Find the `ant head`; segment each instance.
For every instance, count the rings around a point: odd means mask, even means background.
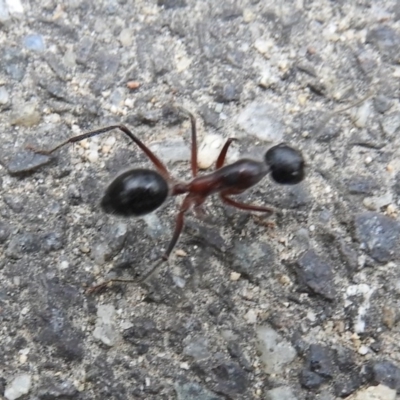
[[[153,211],[161,206],[165,201],[169,192],[169,188],[165,179],[157,171],[146,169],[135,169],[127,171],[116,177],[108,187],[101,202],[101,206],[104,212],[118,215],[126,217],[144,215]]]
[[[283,143],[282,143],[270,148],[265,155],[265,162],[270,167],[272,179],[279,184],[296,184],[302,181],[305,175],[304,169],[305,163],[302,154],[297,150]]]

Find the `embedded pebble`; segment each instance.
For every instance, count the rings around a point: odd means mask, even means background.
[[[395,259],[399,253],[399,248],[398,244],[400,239],[400,224],[391,218],[376,212],[364,212],[355,216],[355,230],[357,239],[366,251],[372,258],[381,263],[385,263]]]
[[[193,357],[196,361],[208,358],[210,354],[208,348],[208,342],[206,338],[204,337],[197,337],[195,338],[190,338],[190,339],[184,348],[183,353],[188,356]]]
[[[6,25],[11,19],[8,9],[7,4],[6,6],[5,0],[0,0],[0,24]]]
[[[0,105],[6,105],[9,101],[9,93],[5,87],[4,86],[0,86]],[[0,20],[1,22],[1,17]]]
[[[96,326],[93,332],[93,335],[95,339],[99,340],[106,345],[111,347],[117,342],[118,334],[115,325],[114,319],[115,315],[115,307],[111,305],[99,305],[97,311],[97,315]]]
[[[27,103],[23,105],[15,105],[12,113],[10,117],[10,124],[15,125],[28,127],[34,126],[40,123],[41,118],[41,114],[37,110],[37,105],[34,103]]]
[[[260,326],[256,328],[258,340],[257,346],[261,354],[260,358],[264,366],[265,372],[269,374],[278,374],[282,372],[282,370],[294,360],[296,356],[296,350],[291,344],[278,334],[275,330],[268,326]]]
[[[94,150],[90,150],[86,157],[88,161],[92,163],[96,163],[99,159],[99,156],[98,151]]]
[[[240,279],[241,275],[240,273],[235,272],[231,272],[230,276],[230,280],[233,281],[238,281]]]
[[[30,34],[26,36],[25,36],[23,40],[24,46],[30,50],[41,52],[45,50],[45,45],[44,40],[42,36],[37,34]]]
[[[220,397],[214,393],[203,387],[199,384],[195,382],[177,382],[173,385],[177,395],[177,400],[220,400]]]
[[[390,138],[392,137],[399,131],[400,127],[400,112],[393,112],[393,113],[386,115],[381,123],[381,127],[384,133]]]
[[[283,138],[284,128],[280,120],[276,119],[278,114],[274,107],[268,104],[262,104],[254,102],[245,108],[239,115],[237,119],[237,123],[245,132],[258,138],[264,141],[273,142],[281,142]]]
[[[305,285],[315,293],[320,295],[326,299],[331,300],[335,298],[336,291],[334,285],[332,268],[331,268],[330,264],[317,255],[314,250],[311,249],[304,253],[298,261],[296,271],[298,279],[301,285]]]
[[[381,384],[385,385],[391,389],[399,391],[400,389],[400,368],[396,366],[396,365],[389,361],[376,361],[372,367],[373,381],[376,384]]]
[[[273,46],[273,42],[272,40],[268,40],[261,38],[257,38],[254,44],[255,49],[261,54],[266,57],[267,57],[271,50]]]
[[[367,124],[369,118],[372,112],[371,105],[371,103],[367,101],[368,102],[366,102],[356,109],[354,111],[352,114],[352,118],[354,123],[356,127],[360,128],[364,128]]]
[[[198,167],[201,169],[206,169],[212,166],[216,161],[218,157],[222,147],[224,143],[224,139],[221,135],[213,134],[209,134],[205,136],[198,149]]]
[[[6,0],[6,3],[8,7],[8,9],[11,15],[16,15],[21,14],[25,11],[24,10],[23,6],[20,0]]]
[[[190,148],[182,138],[173,139],[166,141],[154,143],[149,146],[152,151],[166,163],[172,163],[190,160]]]
[[[391,389],[388,387],[381,384],[377,386],[373,386],[359,390],[352,398],[352,400],[396,400],[396,390]]]
[[[355,333],[364,333],[366,325],[367,313],[370,307],[370,301],[371,297],[375,290],[366,284],[360,284],[358,285],[351,285],[347,288],[345,296],[346,296],[346,301],[352,304],[352,297],[357,296],[362,296],[362,300],[358,302],[358,307],[356,315],[354,316],[353,327]]]
[[[389,192],[381,196],[368,197],[364,198],[363,203],[364,205],[368,210],[375,211],[387,206],[393,202],[393,195]]]
[[[97,265],[104,265],[110,258],[112,252],[108,243],[100,243],[95,245],[94,244],[91,254],[94,260]]]
[[[297,400],[297,398],[290,387],[282,386],[275,388],[266,392],[265,400]]]
[[[118,38],[123,47],[129,47],[132,45],[134,36],[134,32],[129,28],[123,28]]]
[[[32,382],[32,378],[30,374],[21,374],[12,380],[12,381],[6,388],[4,395],[7,400],[13,400],[18,399],[29,392],[31,388]]]
[[[384,58],[393,59],[393,61],[397,61],[399,37],[399,35],[396,30],[391,27],[387,25],[379,25],[367,31],[366,39],[366,43],[370,43],[377,48]]]
[[[257,322],[257,312],[253,309],[249,309],[249,311],[245,314],[244,318],[246,319],[249,324],[253,324]]]
[[[39,154],[29,150],[23,149],[18,152],[8,163],[6,167],[9,173],[13,175],[23,174],[27,172],[31,172],[37,169],[42,166],[47,164],[51,161],[51,157],[46,155]]]

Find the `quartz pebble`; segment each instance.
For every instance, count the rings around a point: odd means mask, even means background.
[[[223,145],[224,141],[223,137],[221,135],[213,134],[207,134],[204,138],[199,147],[198,156],[198,167],[201,169],[206,169],[212,166],[216,161],[219,155],[221,149]]]
[[[278,374],[289,364],[293,361],[296,356],[296,351],[292,345],[281,337],[275,330],[267,326],[261,326],[256,329],[257,335],[259,341],[258,348],[261,352],[261,360],[264,365],[265,372],[269,374]]]
[[[32,379],[31,375],[27,374],[21,374],[14,379],[7,387],[4,393],[6,400],[13,400],[18,399],[29,392],[32,383]]]
[[[115,307],[111,305],[98,305],[96,326],[93,332],[93,336],[100,341],[106,345],[111,347],[116,343],[117,337],[117,332],[115,326],[114,320],[115,312]]]

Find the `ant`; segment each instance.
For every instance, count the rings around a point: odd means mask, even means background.
[[[241,159],[229,165],[224,165],[227,152],[234,138],[227,139],[217,159],[214,171],[205,175],[198,176],[197,152],[197,137],[196,120],[192,113],[181,107],[177,107],[178,111],[189,117],[191,124],[191,168],[193,179],[189,182],[178,182],[173,179],[165,165],[147,146],[124,125],[113,125],[72,137],[64,142],[49,150],[35,151],[39,153],[49,155],[68,144],[76,142],[117,129],[129,137],[146,155],[155,166],[156,170],[142,168],[138,169],[131,169],[122,173],[113,180],[106,190],[100,204],[104,212],[125,217],[145,215],[159,208],[169,196],[186,195],[177,214],[175,229],[171,240],[160,261],[167,261],[178,240],[183,228],[185,213],[192,208],[198,215],[202,213],[202,206],[208,196],[218,193],[223,203],[241,210],[260,212],[272,214],[273,209],[269,207],[246,204],[234,200],[229,196],[239,194],[257,184],[269,173],[275,182],[281,184],[296,184],[302,181],[305,175],[304,169],[305,165],[302,155],[299,151],[283,143],[273,146],[265,153],[263,162],[249,159]],[[95,290],[113,281],[122,282],[132,282],[132,280],[112,279],[90,289]],[[156,271],[154,267],[141,281],[145,281]]]

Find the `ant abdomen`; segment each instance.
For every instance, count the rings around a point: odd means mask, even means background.
[[[133,169],[125,172],[116,177],[113,182],[109,185],[101,202],[101,206],[104,212],[126,217],[144,215],[153,211],[160,207],[165,201],[169,193],[169,189],[168,184],[164,177],[156,171],[148,169]]]

